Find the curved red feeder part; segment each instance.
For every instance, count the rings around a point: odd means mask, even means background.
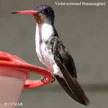
[[[29,64],[20,58],[14,55],[9,54],[5,52],[0,51],[0,88],[1,86],[0,91],[0,108],[5,108],[6,106],[10,108],[15,108],[15,103],[17,102],[21,92],[22,87],[24,90],[27,89],[34,88],[43,86],[52,82],[53,78],[53,75],[48,71],[47,70],[40,67]],[[29,78],[29,73],[31,72],[41,75],[45,77],[44,80],[31,80],[27,79]]]
[[[40,67],[29,64],[23,60],[16,56],[9,54],[5,52],[0,51],[0,108],[15,108],[15,107],[17,104],[18,99],[21,93],[22,87],[24,90],[27,89],[34,88],[43,86],[52,82],[53,78],[53,75],[48,71],[47,70]],[[42,82],[41,78],[40,80],[31,80],[27,79],[29,78],[29,73],[32,72],[33,72],[40,75],[44,76],[45,78]]]
[[[22,71],[25,73],[26,77],[23,89],[27,89],[39,87],[43,86],[52,82],[53,79],[53,75],[48,71],[47,70],[40,67],[29,64],[20,58],[14,55],[9,54],[5,52],[0,51],[0,66],[5,67],[7,67],[12,68],[17,70]],[[41,81],[41,79],[39,80],[28,80],[29,76],[29,72],[31,72],[41,75],[45,77],[44,81]]]

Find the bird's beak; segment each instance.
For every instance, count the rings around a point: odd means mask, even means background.
[[[31,14],[32,15],[40,13],[38,11],[30,10],[25,10],[23,11],[18,11],[10,13],[12,14]]]

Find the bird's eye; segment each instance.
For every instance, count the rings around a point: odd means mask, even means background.
[[[49,9],[45,9],[44,11],[45,13],[49,13]]]

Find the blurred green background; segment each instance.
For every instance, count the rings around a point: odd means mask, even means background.
[[[20,57],[31,64],[40,66],[44,67],[39,61],[36,55],[35,50],[35,40],[34,42],[35,34],[35,21],[32,16],[28,15],[15,15],[9,14],[13,11],[28,9],[32,9],[39,5],[46,4],[51,6],[54,8],[56,17],[55,20],[55,25],[59,35],[73,57],[75,61],[77,69],[78,79],[84,90],[92,103],[87,108],[107,108],[108,104],[107,99],[108,101],[108,77],[107,79],[108,73],[108,6],[102,6],[98,7],[92,6],[56,6],[53,0],[0,0],[0,50],[16,55]],[[44,87],[23,91],[20,97],[19,102],[23,102],[22,108],[85,108],[84,106],[74,101],[68,96],[57,82],[51,84]],[[31,74],[31,79],[35,79],[40,77],[33,74]],[[70,0],[72,2],[76,2],[80,0]],[[65,1],[67,0],[63,0],[61,2]],[[16,107],[19,108],[21,107]]]

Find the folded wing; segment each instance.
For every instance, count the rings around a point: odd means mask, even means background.
[[[75,100],[80,103],[84,105],[88,105],[89,103],[89,101],[84,92],[79,84],[77,80],[76,70],[74,62],[71,56],[65,48],[61,41],[60,41],[58,37],[56,38],[57,37],[53,37],[50,42],[54,44],[51,45],[53,45],[52,47],[52,51],[54,55],[54,59],[56,63],[63,75],[63,77],[62,79],[59,75],[55,75],[56,78],[60,84],[69,95]]]

